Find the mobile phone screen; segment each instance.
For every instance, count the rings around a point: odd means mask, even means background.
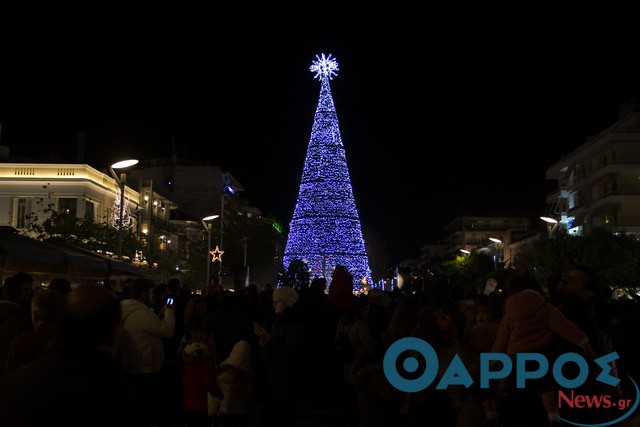
[[[173,305],[174,301],[174,298],[173,297],[169,297],[168,299],[167,297],[167,305]]]

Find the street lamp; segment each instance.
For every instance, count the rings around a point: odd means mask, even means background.
[[[114,169],[122,169],[127,168],[140,162],[136,159],[130,159],[117,162],[113,164],[109,167],[109,171],[118,184],[120,189],[119,223],[118,224],[118,240],[117,255],[120,260],[122,257],[123,224],[124,193],[126,182],[126,175],[123,171],[119,178]]]
[[[539,218],[548,224],[548,234],[549,238],[551,238],[559,227],[559,222],[555,219],[550,217],[542,216]]]
[[[497,270],[497,257],[498,249],[499,245],[503,242],[501,240],[496,238],[490,237],[489,240],[493,242],[495,244],[494,253],[494,270]]]
[[[225,194],[235,194],[236,192],[234,188],[230,185],[226,183],[223,175],[222,187],[221,196],[221,207],[220,216],[221,220],[220,229],[220,233],[219,250],[223,252],[223,246],[224,224],[224,206]],[[222,276],[223,272],[222,267],[222,261],[220,257],[219,273],[220,283],[222,285]]]
[[[247,249],[248,245],[247,241],[250,239],[246,237],[239,240],[243,248],[244,252],[244,266],[246,274],[245,279],[245,287],[249,286],[250,279],[249,268],[247,264]]]
[[[206,276],[205,284],[208,285],[210,280],[209,275],[210,277],[210,267],[211,261],[209,257],[210,253],[209,253],[211,246],[211,234],[212,224],[206,222],[219,217],[219,215],[211,215],[204,218],[202,218],[201,222],[208,234],[208,239],[207,243],[206,256],[207,261]]]

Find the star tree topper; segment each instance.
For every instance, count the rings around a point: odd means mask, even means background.
[[[337,61],[329,54],[325,57],[325,53],[322,53],[321,56],[316,55],[317,60],[313,61],[310,67],[311,72],[315,73],[314,78],[319,78],[322,80],[328,78],[332,80],[333,76],[337,76],[336,70],[337,72],[339,69]]]
[[[208,252],[212,255],[212,259],[211,262],[215,262],[217,260],[221,262],[221,258],[224,251],[219,250],[219,248],[217,245],[214,251],[210,251]]]

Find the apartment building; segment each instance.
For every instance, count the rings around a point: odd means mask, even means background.
[[[613,233],[640,233],[640,104],[633,102],[621,107],[619,120],[595,136],[591,137],[582,145],[548,168],[546,172],[546,179],[557,181],[557,188],[546,196],[550,209],[547,215],[558,221],[558,231],[576,235],[589,234],[594,228],[601,227]]]

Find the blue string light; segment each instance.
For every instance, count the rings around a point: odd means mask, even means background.
[[[284,264],[287,269],[292,259],[299,259],[306,263],[311,277],[326,277],[330,282],[330,275],[336,265],[345,265],[354,278],[354,285],[357,289],[364,283],[372,284],[371,274],[352,188],[336,112],[330,89],[329,81],[337,75],[338,65],[334,57],[322,55],[312,62],[310,69],[321,82],[320,96],[314,119],[300,186],[298,198],[291,223],[283,259]]]

